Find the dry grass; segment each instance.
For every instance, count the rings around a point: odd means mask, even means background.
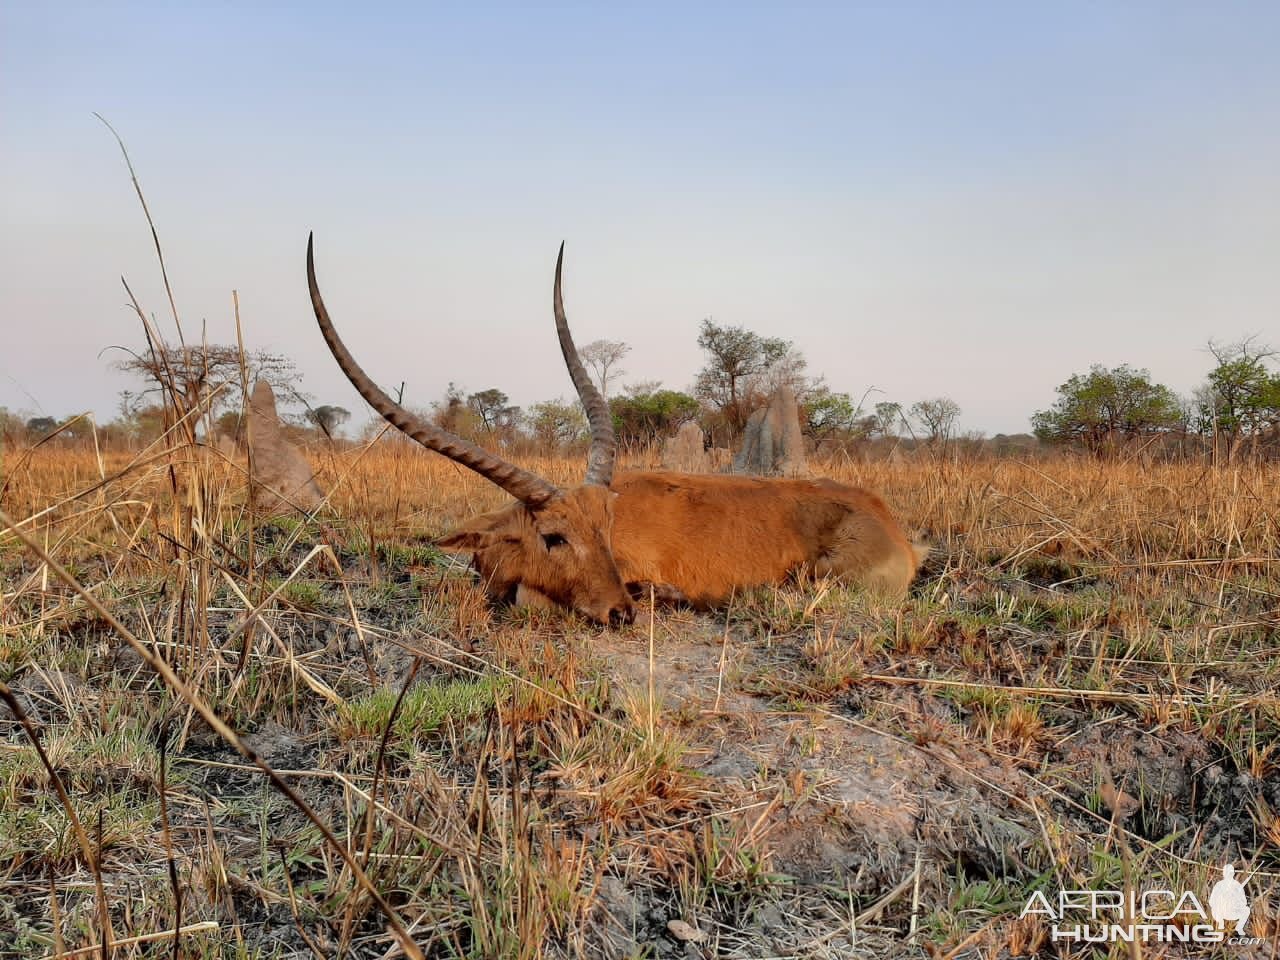
[[[448,462],[400,442],[315,454],[332,503],[314,522],[250,517],[241,468],[184,441],[129,455],[55,444],[5,455],[0,509],[36,548],[0,523],[0,676],[30,726],[0,720],[0,956],[61,956],[111,940],[115,957],[385,956],[389,914],[428,957],[1055,955],[1040,926],[1017,917],[1030,890],[1147,881],[1206,892],[1224,858],[1245,866],[1256,933],[1275,943],[1280,849],[1280,475],[1273,466],[1214,472],[1199,466],[1053,460],[821,464],[822,474],[878,489],[937,549],[910,599],[888,607],[831,583],[763,589],[712,616],[661,608],[650,623],[607,633],[557,613],[489,609],[466,570],[429,543],[461,517],[501,504],[502,494]],[[200,719],[205,703],[297,794],[305,814]],[[581,462],[550,457],[524,463],[559,483],[576,482]],[[187,687],[180,693],[146,664],[159,656]],[[37,549],[83,585],[73,589]]]

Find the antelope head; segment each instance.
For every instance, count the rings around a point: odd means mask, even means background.
[[[614,496],[610,489],[616,446],[609,408],[586,372],[577,353],[565,317],[561,293],[562,244],[556,266],[553,303],[561,351],[590,422],[592,437],[585,480],[580,487],[563,489],[411,413],[383,392],[357,363],[338,336],[321,296],[315,276],[312,238],[308,238],[307,277],[313,307],[321,332],[337,363],[357,391],[388,422],[425,447],[442,454],[493,482],[519,501],[504,509],[474,518],[438,541],[441,548],[474,555],[490,596],[510,601],[521,587],[603,624],[631,623],[635,607],[620,578],[611,547]]]

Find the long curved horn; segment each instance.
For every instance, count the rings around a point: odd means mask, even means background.
[[[429,449],[440,453],[478,473],[530,507],[537,507],[560,495],[559,488],[540,477],[514,465],[451,433],[419,418],[395,402],[377,386],[356,362],[339,337],[330,319],[316,281],[313,259],[313,238],[309,235],[307,253],[307,279],[314,311],[323,336],[339,366],[360,395],[382,416],[395,427]]]
[[[561,280],[564,245],[562,241],[556,263],[553,300],[557,332],[564,360],[589,421],[592,437],[588,458],[588,467],[584,484],[609,486],[612,480],[615,459],[616,443],[611,412],[607,402],[597,389],[584,367],[575,347],[567,322],[562,301]]]

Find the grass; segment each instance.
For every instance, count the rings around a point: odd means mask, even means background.
[[[333,735],[345,743],[360,737],[376,743],[389,728],[393,742],[405,749],[420,749],[424,739],[434,739],[446,724],[455,734],[495,708],[497,697],[509,685],[500,677],[482,676],[476,679],[438,679],[411,687],[401,699],[390,687],[379,687],[367,695],[342,704],[332,726]]]
[[[87,837],[81,843],[27,732],[0,709],[0,957],[63,956],[111,938],[118,958],[171,952],[177,923],[182,957],[384,956],[389,909],[425,957],[655,956],[967,957],[1075,955],[1019,910],[1032,890],[1156,882],[1205,895],[1227,859],[1247,873],[1254,934],[1276,943],[1280,845],[1280,475],[1275,469],[1061,459],[818,463],[819,473],[882,491],[905,523],[926,533],[936,550],[908,599],[892,604],[830,582],[761,588],[708,615],[666,608],[654,612],[651,665],[648,610],[627,630],[604,631],[557,612],[490,609],[465,567],[429,546],[457,520],[502,503],[502,494],[439,458],[399,442],[313,452],[332,504],[315,522],[250,516],[237,469],[181,441],[138,454],[53,443],[6,459],[0,510],[85,587],[73,590],[10,530],[0,529],[0,677],[28,717]],[[194,698],[232,724],[307,809],[287,800],[199,717]],[[95,603],[176,671],[188,694],[161,680]],[[580,461],[547,456],[522,463],[565,485],[578,481]]]

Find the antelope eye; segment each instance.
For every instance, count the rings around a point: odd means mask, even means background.
[[[567,541],[562,535],[555,533],[543,534],[542,537],[545,546],[549,549],[559,546],[565,545]]]

